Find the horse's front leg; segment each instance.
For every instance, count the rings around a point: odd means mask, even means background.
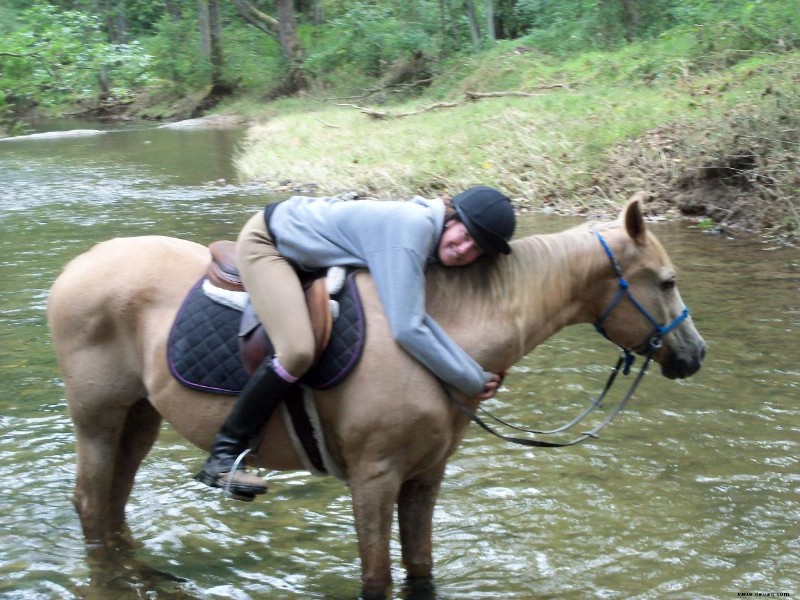
[[[443,463],[440,467],[428,472],[425,476],[404,482],[401,488],[398,500],[398,512],[403,561],[409,579],[430,579],[433,571],[432,550],[432,523],[435,504],[444,474],[445,464]]]
[[[366,465],[351,471],[350,484],[352,492],[354,516],[361,560],[363,593],[363,598],[384,598],[392,583],[390,555],[390,542],[394,507],[400,487],[400,476],[395,468],[383,462]]]

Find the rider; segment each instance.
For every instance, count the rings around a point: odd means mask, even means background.
[[[255,309],[274,345],[274,356],[264,361],[244,388],[215,439],[211,453],[197,479],[213,487],[226,487],[235,494],[247,498],[266,492],[265,480],[247,472],[237,458],[250,445],[290,386],[311,367],[316,347],[308,311],[296,309],[306,301],[295,269],[311,270],[335,266],[368,267],[385,310],[394,340],[444,382],[477,399],[485,400],[494,395],[500,380],[499,375],[486,372],[440,328],[425,311],[425,265],[434,261],[451,268],[470,264],[483,255],[510,254],[509,243],[515,229],[515,217],[511,201],[497,189],[479,185],[454,196],[448,207],[443,200],[415,197],[410,201],[344,201],[339,199],[296,196],[261,210],[248,221],[238,237],[238,261],[241,277]]]

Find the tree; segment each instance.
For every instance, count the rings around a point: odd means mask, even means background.
[[[473,48],[477,53],[481,47],[481,34],[476,11],[474,0],[464,0],[464,7],[468,18]]]
[[[111,100],[120,100],[130,96],[132,88],[149,80],[149,58],[138,43],[122,44],[108,44],[99,18],[76,11],[57,11],[52,5],[38,4],[23,12],[20,17],[20,28],[0,38],[0,94],[10,106],[52,105],[66,101],[95,100],[101,91],[111,95]]]
[[[198,0],[198,22],[200,34],[200,55],[211,64],[211,87],[221,91],[228,88],[223,81],[223,71],[224,67],[222,34],[219,11],[219,0]]]
[[[304,52],[297,36],[297,26],[294,11],[294,5],[292,0],[276,0],[278,15],[277,19],[253,6],[248,0],[232,0],[239,14],[245,21],[278,41],[288,65],[283,89],[284,93],[292,93],[306,88],[308,84],[302,69],[302,63],[304,59]]]
[[[639,28],[639,15],[634,0],[621,0],[622,4],[622,9],[624,32],[626,40],[630,43],[632,42]]]
[[[490,42],[496,41],[495,23],[494,0],[486,0],[486,10],[487,32],[487,37]]]

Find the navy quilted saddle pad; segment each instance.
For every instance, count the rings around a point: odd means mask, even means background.
[[[243,315],[241,311],[218,303],[204,294],[202,288],[204,277],[189,292],[180,309],[171,330],[167,350],[169,368],[176,379],[189,388],[216,394],[238,395],[249,379],[240,355],[240,325]],[[363,310],[352,272],[338,295],[333,298],[340,303],[339,316],[334,320],[330,342],[318,361],[300,381],[319,390],[331,387],[342,381],[356,365],[362,353],[365,336],[365,322]]]

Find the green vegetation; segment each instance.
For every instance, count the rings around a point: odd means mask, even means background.
[[[124,0],[98,5],[88,0],[8,0],[0,11],[0,128],[19,132],[30,114],[77,112],[93,117],[136,116],[157,119],[185,118],[213,110],[236,113],[256,122],[237,162],[246,177],[329,193],[350,190],[376,196],[450,193],[478,181],[508,190],[523,207],[574,212],[604,211],[639,189],[651,191],[650,213],[673,212],[711,220],[717,228],[739,225],[792,238],[800,228],[796,202],[799,178],[800,18],[795,0],[383,0]],[[495,98],[474,93],[503,92]]]
[[[641,189],[652,193],[648,208],[651,215],[686,215],[715,222],[715,231],[743,227],[794,240],[800,227],[796,208],[800,179],[800,51],[744,53],[732,66],[724,51],[713,69],[708,68],[712,58],[698,53],[693,61],[684,36],[668,36],[607,52],[590,52],[562,62],[515,42],[504,42],[475,58],[452,61],[423,97],[381,105],[367,99],[294,100],[271,104],[268,111],[248,113],[258,119],[237,162],[244,177],[330,194],[348,190],[379,197],[453,193],[479,181],[509,191],[519,206],[537,210],[589,214],[613,212],[631,194]],[[529,92],[527,97],[506,96],[467,100],[466,93],[502,91]],[[225,107],[233,112],[244,113],[241,102]],[[438,101],[448,107],[424,111]],[[377,112],[388,118],[369,118]]]

